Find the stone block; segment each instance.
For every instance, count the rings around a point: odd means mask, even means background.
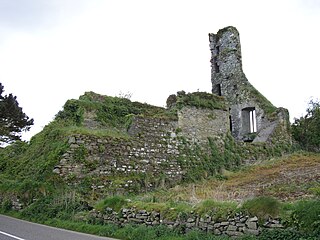
[[[272,228],[282,228],[285,227],[281,224],[270,224],[269,227]]]
[[[247,234],[256,235],[256,236],[260,234],[260,232],[257,228],[256,230],[252,229],[244,228],[243,230],[244,234]]]
[[[227,229],[227,231],[237,231],[238,227],[233,225],[229,225]]]
[[[210,224],[208,224],[207,227],[208,230],[213,230],[214,228],[214,226]]]
[[[257,222],[258,220],[259,219],[255,216],[256,217],[250,218],[247,220],[250,222]]]
[[[187,221],[186,226],[187,228],[191,228],[195,226],[195,225],[194,221],[193,223],[188,223]]]
[[[258,228],[257,223],[258,222],[254,222],[248,221],[246,223],[247,228],[250,229],[256,230]]]
[[[225,234],[227,234],[229,236],[241,236],[244,234],[242,232],[234,231],[226,231]]]
[[[188,218],[187,221],[189,223],[195,222],[195,219],[193,218]]]
[[[246,226],[245,223],[236,223],[236,226],[239,227],[245,227]]]
[[[214,226],[214,228],[219,228],[221,225],[221,223],[216,223],[212,226]]]

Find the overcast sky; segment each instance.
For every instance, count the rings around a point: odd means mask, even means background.
[[[240,33],[244,71],[249,81],[276,106],[288,108],[292,119],[303,115],[309,98],[319,98],[320,80],[320,0],[190,0],[113,0],[0,0],[0,82],[4,85],[6,93],[13,93],[26,114],[36,121],[30,132],[24,135],[24,139],[28,139],[50,122],[68,99],[77,98],[87,91],[93,91],[104,95],[117,96],[121,93],[133,93],[130,99],[164,107],[168,96],[181,90],[189,92],[198,91],[211,91],[210,72],[210,55],[208,33],[216,33],[219,29],[231,25],[236,27]]]

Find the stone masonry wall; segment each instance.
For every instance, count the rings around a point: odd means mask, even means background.
[[[182,135],[193,142],[207,143],[208,137],[212,137],[217,138],[221,140],[226,135],[229,130],[229,113],[224,110],[199,109],[197,109],[194,107],[182,108],[178,113],[178,126],[181,131],[181,135]]]
[[[164,219],[160,212],[154,211],[149,212],[145,210],[139,210],[134,208],[126,209],[121,209],[119,213],[110,208],[106,208],[105,212],[99,212],[95,210],[91,210],[90,217],[94,219],[92,221],[116,224],[122,226],[126,224],[140,224],[148,226],[154,226],[163,225],[172,229],[174,228],[178,228],[185,233],[192,230],[199,230],[214,234],[214,235],[241,236],[245,234],[259,235],[263,228],[271,229],[280,228],[284,228],[279,219],[273,219],[269,218],[264,224],[260,225],[257,217],[250,217],[241,213],[238,213],[223,220],[215,220],[214,217],[208,215],[200,216],[195,213],[190,213],[188,216],[178,217],[174,219]]]
[[[70,148],[63,156],[59,165],[56,166],[54,171],[68,180],[72,176],[76,179],[80,180],[88,176],[95,176],[101,180],[97,182],[97,186],[92,185],[91,187],[103,190],[104,188],[108,189],[113,185],[116,179],[122,179],[123,181],[118,182],[117,191],[130,192],[134,190],[137,186],[143,184],[135,182],[138,180],[136,176],[150,176],[152,179],[160,181],[161,178],[177,181],[181,179],[182,172],[181,168],[177,162],[176,157],[179,153],[178,147],[179,143],[174,133],[174,123],[163,119],[136,118],[127,138],[102,137],[79,135],[74,135],[69,137]],[[154,188],[155,180],[148,183],[143,183],[145,188]],[[78,156],[84,156],[80,160]]]
[[[65,178],[68,182],[79,183],[89,176],[96,179],[94,183],[91,180],[91,188],[102,193],[111,189],[113,192],[122,193],[137,192],[163,186],[171,186],[178,183],[182,178],[184,174],[184,170],[178,161],[187,156],[183,149],[192,148],[193,143],[206,145],[209,137],[222,139],[227,134],[228,120],[227,112],[221,110],[199,109],[192,107],[185,107],[178,113],[179,117],[178,121],[165,118],[134,116],[131,125],[128,130],[127,137],[101,137],[76,134],[68,137],[69,150],[63,156],[59,164],[55,167],[54,172]],[[198,160],[196,155],[192,157]]]

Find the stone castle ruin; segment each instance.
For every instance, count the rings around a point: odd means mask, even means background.
[[[287,110],[283,108],[278,109],[274,106],[251,85],[247,79],[242,69],[242,59],[239,32],[233,27],[227,27],[222,29],[216,34],[210,33],[209,36],[211,56],[211,71],[212,93],[224,97],[229,105],[229,112],[230,130],[235,139],[239,141],[252,142],[265,142],[271,140],[274,132],[281,124],[284,129],[289,127],[289,114]]]
[[[54,171],[68,181],[74,184],[85,182],[95,194],[139,192],[167,185],[171,186],[189,178],[201,178],[218,172],[222,169],[250,163],[273,156],[279,156],[290,149],[291,141],[289,130],[289,115],[286,109],[275,107],[248,82],[242,69],[240,40],[238,31],[233,26],[219,30],[217,34],[209,34],[212,70],[211,69],[212,94],[203,92],[187,93],[182,91],[170,96],[167,101],[167,109],[152,106],[123,99],[103,96],[90,92],[75,100],[66,103],[63,111],[70,111],[59,116],[71,116],[76,113],[77,125],[87,129],[87,134],[76,133],[67,135],[69,147],[55,167]],[[105,136],[100,136],[90,133],[98,129],[105,132]],[[110,117],[117,119],[117,123],[110,124]]]

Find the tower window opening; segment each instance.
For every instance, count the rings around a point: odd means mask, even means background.
[[[253,110],[250,110],[249,114],[250,120],[250,133],[254,133],[257,132],[256,116],[256,112],[255,109],[251,109]]]
[[[222,84],[217,84],[216,86],[217,90],[217,94],[220,96],[222,96],[221,85]]]
[[[219,66],[217,62],[217,56],[215,56],[214,59],[214,67],[215,73],[219,73],[220,71]]]
[[[257,128],[256,113],[255,107],[249,107],[242,109],[241,116],[242,114],[242,122],[241,129],[242,137],[243,141],[247,142],[251,142],[254,140],[255,136],[255,134],[252,134],[257,132]]]
[[[244,135],[257,132],[257,131],[256,112],[255,107],[249,107],[242,109],[242,131],[243,135]]]

